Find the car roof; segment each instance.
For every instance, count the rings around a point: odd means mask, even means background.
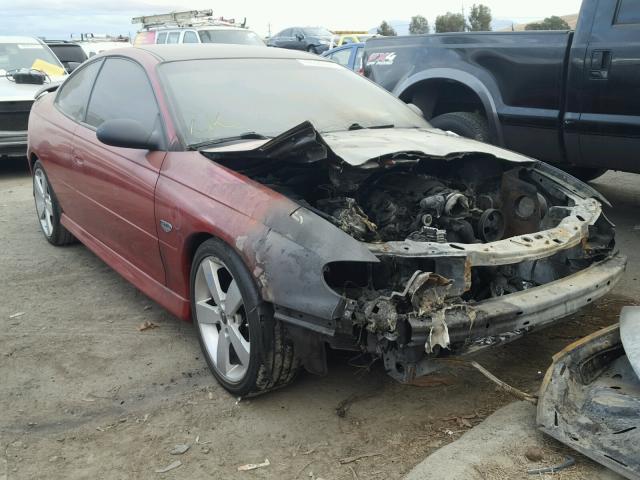
[[[316,55],[305,52],[287,49],[271,48],[264,46],[255,46],[228,44],[190,44],[160,45],[153,44],[136,46],[135,48],[147,51],[163,62],[191,60],[235,58],[303,59],[310,60],[328,61]],[[117,53],[126,55],[126,49],[122,49]]]
[[[198,25],[196,26],[163,26],[150,28],[148,31],[153,31],[157,32],[170,31],[194,30],[198,31],[205,30],[226,30],[243,31],[252,32],[252,30],[246,28],[233,26],[223,25]]]
[[[37,38],[25,36],[0,36],[0,43],[21,44],[42,44]]]

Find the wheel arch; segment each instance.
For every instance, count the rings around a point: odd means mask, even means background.
[[[39,160],[39,158],[35,153],[31,152],[30,152],[28,156],[28,165],[31,173],[33,174],[34,165],[37,160]]]
[[[449,68],[434,68],[411,75],[397,85],[392,93],[405,102],[415,104],[423,110],[426,119],[429,120],[437,115],[457,111],[474,111],[479,110],[487,120],[494,144],[504,145],[503,136],[497,112],[496,100],[487,86],[475,76],[467,72]]]

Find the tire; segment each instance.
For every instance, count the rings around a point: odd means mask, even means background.
[[[191,270],[191,302],[192,316],[205,359],[211,371],[221,385],[234,396],[255,396],[287,385],[293,381],[300,368],[300,363],[295,353],[293,344],[281,322],[274,319],[272,307],[263,301],[252,277],[239,256],[225,243],[217,239],[209,239],[198,248],[194,257]]]
[[[314,54],[317,54],[317,52],[316,48],[312,45],[307,48],[307,52]]]
[[[607,172],[607,169],[598,168],[592,167],[581,167],[561,166],[559,165],[557,166],[571,175],[583,181],[584,182],[588,182],[597,178]]]
[[[35,201],[37,214],[41,230],[46,239],[52,244],[56,246],[61,246],[73,243],[75,242],[75,238],[60,222],[62,210],[44,169],[40,161],[38,160],[34,163],[33,170],[33,193]]]
[[[483,142],[487,143],[491,143],[491,137],[487,121],[484,117],[476,113],[466,112],[453,112],[440,115],[430,120],[431,125],[442,130],[453,132],[461,136]]]

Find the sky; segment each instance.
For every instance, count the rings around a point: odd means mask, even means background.
[[[377,26],[383,19],[397,23],[408,22],[411,16],[419,14],[427,18],[432,26],[437,15],[450,11],[459,12],[464,7],[468,11],[474,1],[446,0],[399,0],[391,1],[369,0],[325,0],[310,2],[298,0],[215,0],[193,0],[186,2],[164,0],[0,0],[0,35],[28,35],[50,38],[67,39],[80,33],[109,34],[135,34],[139,26],[131,24],[131,18],[136,16],[184,10],[214,8],[214,15],[247,19],[248,26],[261,35],[267,35],[270,27],[272,34],[291,26],[324,26],[332,30],[367,30]],[[480,2],[491,8],[494,19],[503,27],[504,22],[526,23],[552,15],[564,15],[578,12],[582,0],[484,0]]]

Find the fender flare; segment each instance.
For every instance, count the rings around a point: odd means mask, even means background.
[[[504,139],[497,111],[495,99],[485,84],[477,77],[470,73],[461,70],[450,68],[432,68],[414,74],[399,82],[393,90],[392,94],[399,98],[405,91],[420,82],[427,80],[451,80],[462,84],[474,92],[479,98],[486,112],[490,130],[493,136],[496,140],[496,144],[500,146],[504,146]]]

